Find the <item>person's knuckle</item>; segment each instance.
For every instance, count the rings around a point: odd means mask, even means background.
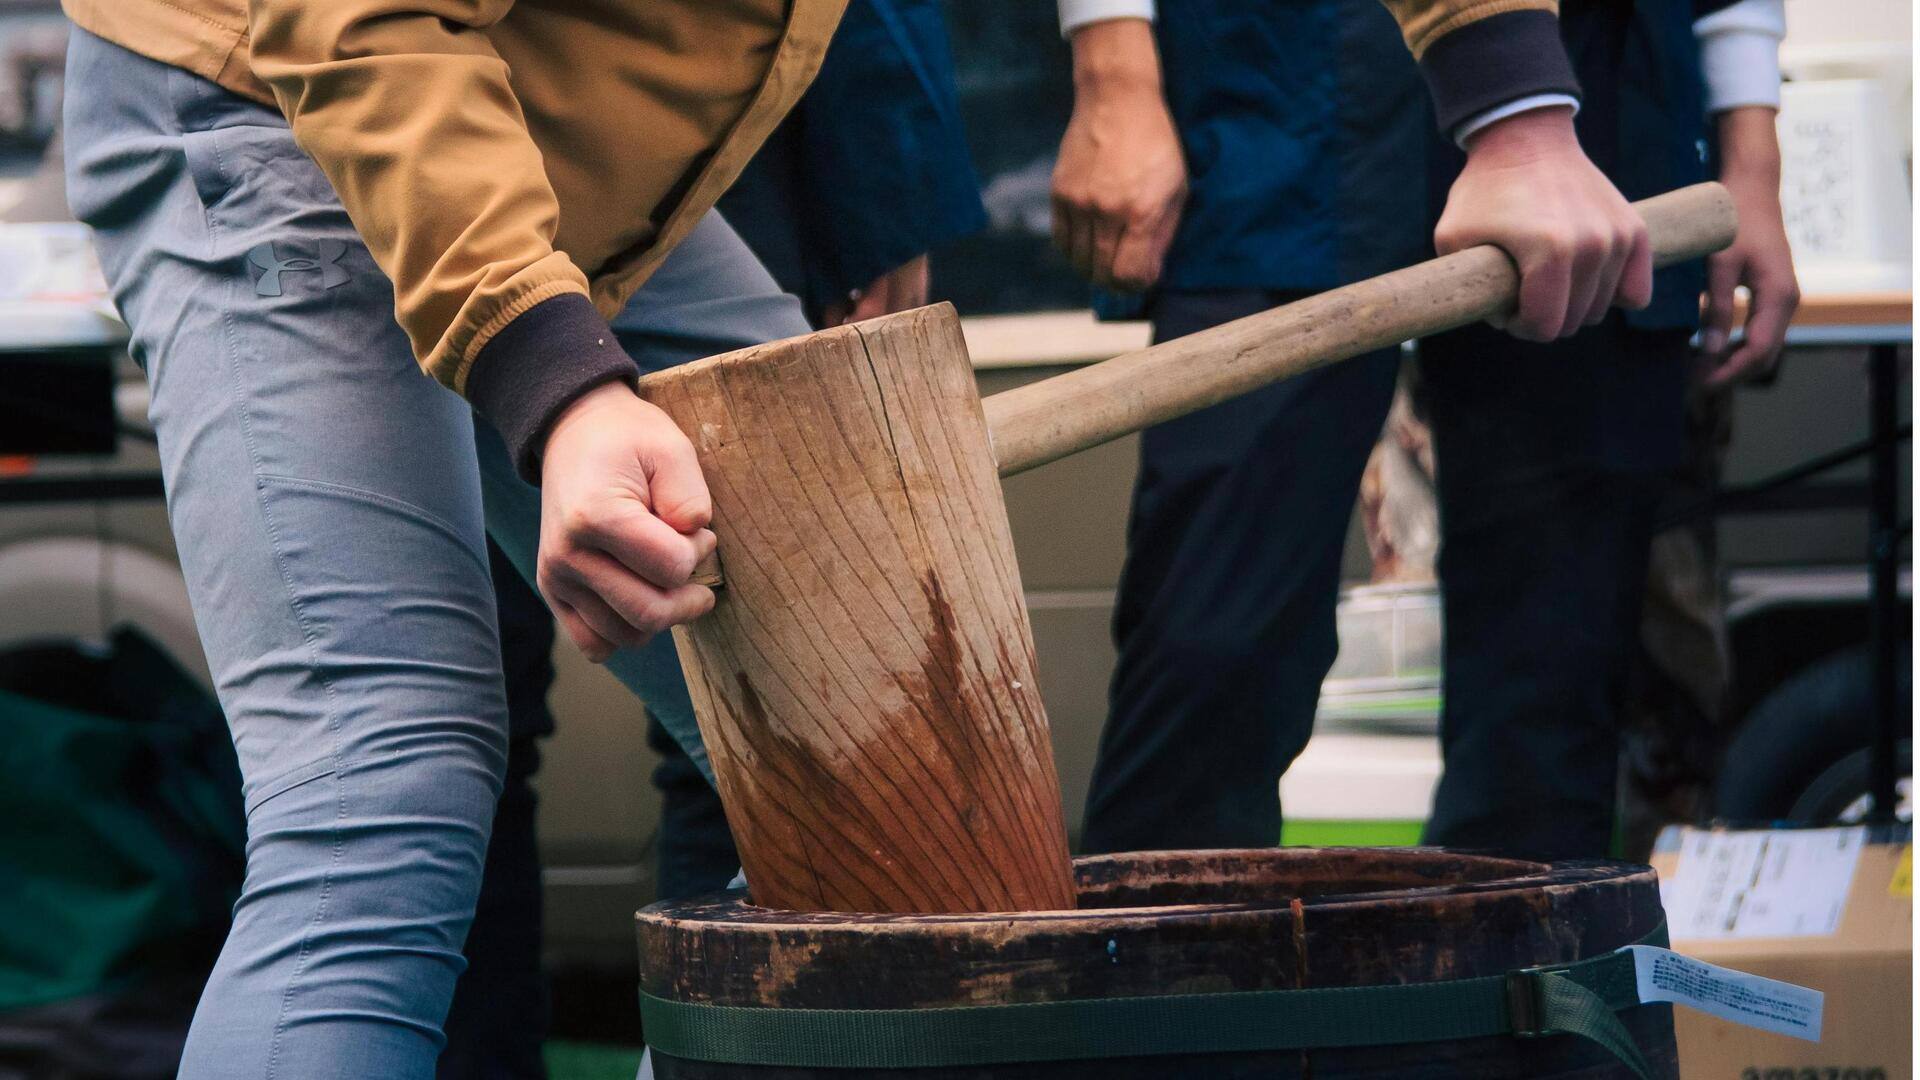
[[[640,602],[629,618],[635,631],[647,637],[669,629],[672,624],[672,614],[665,604],[659,601],[650,600]]]
[[[1529,335],[1531,340],[1542,341],[1552,340],[1556,335],[1566,316],[1566,308],[1564,303],[1553,304],[1537,303],[1521,312],[1520,323]]]
[[[572,589],[581,579],[581,556],[579,550],[570,548],[551,552],[538,569],[536,575],[545,590],[560,593]]]
[[[564,510],[560,517],[560,542],[565,545],[590,536],[598,529],[599,515],[588,506],[576,504]]]
[[[581,580],[587,563],[587,548],[570,537],[564,541],[556,543],[548,564],[549,573],[556,582],[573,583]]]

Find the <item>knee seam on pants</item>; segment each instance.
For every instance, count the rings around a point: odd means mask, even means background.
[[[273,560],[286,593],[286,600],[300,630],[313,673],[327,699],[326,721],[336,780],[339,775],[339,719],[335,689],[319,661],[312,625],[299,599],[286,564],[277,524],[265,497],[265,483],[244,382],[240,373],[240,353],[236,339],[231,306],[221,312],[230,388],[239,417],[243,441],[254,476],[257,509],[261,513]],[[295,991],[310,959],[315,930],[325,919],[337,865],[343,854],[341,825],[345,817],[345,785],[340,783],[335,792],[335,819],[329,864],[321,880],[313,914],[302,933],[297,960],[283,992],[268,1049],[265,1080],[273,1080],[277,1074],[278,1055]],[[215,246],[221,229],[211,208],[202,206],[211,246]]]
[[[491,576],[491,568],[483,550],[475,550],[453,525],[437,515],[412,503],[368,489],[326,481],[263,472],[255,474],[261,485],[297,488],[333,494],[395,510],[407,515],[443,534],[470,557],[481,570]]]

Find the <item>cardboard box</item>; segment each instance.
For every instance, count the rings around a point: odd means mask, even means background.
[[[1701,830],[1672,827],[1662,834],[1652,862],[1660,874],[1674,950],[1707,962],[1824,991],[1823,1038],[1818,1044],[1738,1026],[1683,1007],[1674,1009],[1683,1080],[1909,1080],[1913,1075],[1912,1006],[1912,855],[1910,826],[1871,831],[1859,826],[1838,830]]]

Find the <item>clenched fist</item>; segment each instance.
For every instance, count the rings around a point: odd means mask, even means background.
[[[1652,288],[1651,249],[1644,222],[1604,175],[1588,159],[1575,138],[1570,107],[1536,109],[1494,123],[1469,138],[1467,163],[1452,187],[1434,237],[1440,255],[1481,244],[1496,244],[1514,260],[1522,277],[1517,307],[1502,323],[1515,337],[1548,342],[1600,321],[1612,306],[1639,309],[1650,303]]]
[[[691,443],[664,412],[640,398],[624,383],[610,383],[584,394],[561,414],[545,443],[542,460],[542,508],[536,582],[569,638],[595,663],[604,662],[617,648],[641,646],[656,633],[706,614],[715,603],[712,590],[688,581],[695,567],[716,545],[710,529],[711,500]]]

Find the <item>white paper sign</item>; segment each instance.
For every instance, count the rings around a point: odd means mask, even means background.
[[[1654,946],[1631,945],[1624,948],[1633,955],[1640,1002],[1669,1002],[1686,1006],[1744,1026],[1814,1042],[1821,1038],[1824,993],[1784,982],[1722,968]]]
[[[1670,935],[1677,941],[1769,937],[1828,936],[1836,933],[1865,838],[1864,827],[1826,829],[1729,831],[1687,830],[1681,838],[1681,852],[1674,876],[1661,882],[1662,900],[1668,914]]]

